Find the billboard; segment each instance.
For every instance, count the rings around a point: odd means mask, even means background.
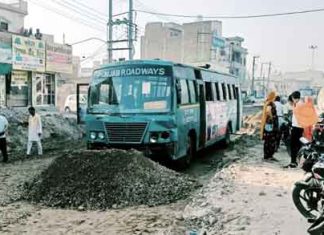
[[[11,64],[12,64],[12,58],[11,41],[12,39],[10,34],[2,33],[0,31],[0,63]]]
[[[45,72],[45,41],[37,40],[29,38],[16,35],[12,35],[12,50],[13,68],[19,70],[35,71],[40,72]]]
[[[73,72],[72,59],[72,47],[70,46],[60,44],[52,43],[46,43],[46,71],[49,72],[65,73],[70,74]]]

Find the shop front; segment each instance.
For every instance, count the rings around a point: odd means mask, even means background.
[[[72,50],[71,46],[64,45],[53,43],[49,43],[44,41],[12,34],[0,32],[0,106],[18,107],[37,106],[57,106],[57,78],[62,76],[62,74],[72,74]]]
[[[33,91],[36,91],[36,75],[37,73],[41,74],[45,73],[45,42],[40,40],[24,37],[17,35],[12,35],[13,66],[13,70],[11,74],[10,89],[10,93],[8,101],[8,106],[15,107],[25,107],[30,105],[37,106],[36,99],[36,94],[38,94]],[[40,89],[45,92],[45,88],[41,87]]]
[[[6,104],[7,94],[7,90],[6,88],[8,83],[7,81],[11,72],[12,68],[12,62],[11,35],[9,34],[0,32],[0,106],[5,106]]]

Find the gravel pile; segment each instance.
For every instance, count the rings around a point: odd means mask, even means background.
[[[83,210],[117,208],[121,208],[131,206],[144,205],[153,206],[171,203],[189,196],[192,190],[200,186],[196,181],[186,176],[168,169],[146,158],[140,152],[134,151],[111,150],[107,151],[97,151],[75,152],[55,159],[51,165],[36,178],[33,182],[26,184],[25,199],[37,203],[52,207],[67,208]]]

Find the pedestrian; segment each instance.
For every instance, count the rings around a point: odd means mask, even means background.
[[[0,115],[0,149],[3,157],[3,161],[5,164],[8,160],[7,145],[6,137],[6,133],[8,129],[8,122],[6,118],[2,115]]]
[[[281,100],[280,96],[276,96],[275,101],[276,110],[278,118],[278,125],[279,125],[277,134],[276,145],[276,151],[278,150],[280,146],[280,142],[282,138],[283,131],[284,117],[284,108],[281,102]]]
[[[301,95],[299,91],[294,91],[291,95],[293,103],[292,126],[291,131],[291,146],[290,144],[291,150],[291,161],[289,165],[285,166],[285,168],[296,168],[297,166],[297,156],[301,146],[300,138],[303,136],[303,129],[299,124],[297,120],[297,118],[298,112],[296,112],[302,104],[301,99]]]
[[[27,152],[27,156],[29,156],[30,155],[33,143],[35,142],[37,143],[38,151],[38,155],[42,155],[43,153],[41,141],[42,131],[42,125],[40,116],[37,114],[34,107],[30,107],[28,110],[30,114],[28,122],[28,137]]]
[[[305,102],[298,106],[295,111],[298,123],[304,130],[303,136],[309,140],[310,141],[312,141],[312,133],[313,127],[319,120],[315,107],[313,103],[313,99],[310,97],[305,97]]]
[[[266,160],[277,161],[273,156],[275,152],[276,148],[276,139],[278,128],[278,120],[275,103],[274,102],[276,97],[276,93],[274,92],[270,92],[264,105],[263,110],[260,132],[261,136],[260,136],[263,141],[264,139],[264,159]]]

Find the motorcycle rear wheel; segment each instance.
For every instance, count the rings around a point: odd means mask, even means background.
[[[318,190],[314,189],[315,188],[310,185],[306,184],[299,184],[294,186],[292,193],[293,201],[295,205],[298,210],[304,217],[308,219],[312,219],[316,218],[319,214],[318,205],[320,200],[320,196],[319,195]]]

